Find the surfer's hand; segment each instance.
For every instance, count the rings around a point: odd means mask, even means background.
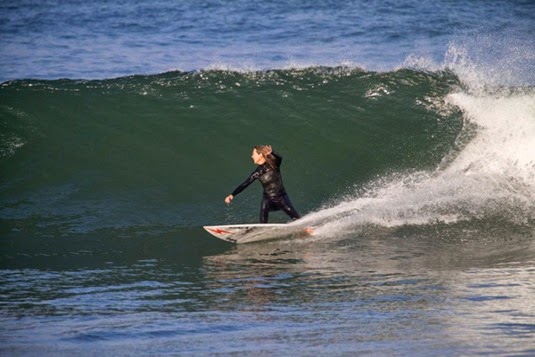
[[[229,195],[225,198],[225,202],[227,205],[230,204],[234,197],[232,194],[230,195]]]
[[[266,145],[266,156],[271,154],[273,150],[272,151],[272,146],[270,145]]]

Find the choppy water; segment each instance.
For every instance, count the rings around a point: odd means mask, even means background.
[[[395,234],[377,238],[373,231],[368,235],[354,235],[327,241],[282,242],[233,247],[215,246],[195,232],[188,237],[202,241],[196,248],[182,246],[183,235],[123,239],[120,250],[112,252],[93,249],[65,251],[55,257],[45,253],[32,258],[33,266],[2,270],[2,322],[3,350],[5,354],[153,354],[259,353],[284,354],[293,349],[297,354],[360,353],[379,355],[415,354],[468,355],[474,354],[527,355],[533,354],[533,244],[531,240],[469,244],[451,243]],[[107,239],[95,240],[110,249]]]
[[[387,70],[400,65],[408,58],[420,58],[441,63],[451,42],[469,41],[473,50],[485,49],[480,45],[485,41],[496,50],[504,50],[509,54],[509,48],[493,45],[502,40],[519,50],[526,46],[533,46],[535,5],[530,1],[491,0],[466,3],[462,1],[382,1],[374,2],[355,0],[341,2],[327,0],[311,1],[303,0],[250,2],[245,0],[223,1],[216,0],[196,1],[119,1],[97,0],[90,3],[76,0],[65,1],[5,0],[0,5],[0,43],[3,49],[0,53],[0,80],[34,78],[106,78],[139,74],[152,74],[175,70],[187,71],[211,68],[254,70],[325,65],[330,66],[349,64],[376,70]]]
[[[0,141],[0,350],[3,355],[37,355],[286,354],[457,355],[533,355],[535,336],[535,180],[534,5],[530,2],[347,2],[169,2],[3,2],[0,6],[0,80]],[[234,246],[211,237],[200,229],[203,224],[256,222],[261,188],[253,185],[226,208],[222,199],[255,168],[249,158],[252,145],[270,143],[284,156],[284,183],[305,224],[316,227],[313,237]],[[285,222],[286,216],[274,213],[273,221]]]

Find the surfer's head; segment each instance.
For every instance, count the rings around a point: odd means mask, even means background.
[[[251,157],[254,163],[258,165],[261,165],[267,162],[271,164],[273,160],[273,156],[271,155],[272,151],[272,149],[270,145],[256,145],[258,146],[254,146]]]

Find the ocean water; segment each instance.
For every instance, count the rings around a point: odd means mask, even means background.
[[[0,354],[5,355],[289,355],[534,355],[535,349],[535,5],[532,1],[258,1],[7,1],[0,3]],[[284,183],[305,224],[315,227],[314,236],[237,245],[216,240],[201,229],[206,224],[257,222],[262,187],[255,183],[226,206],[222,200],[255,168],[249,157],[253,145],[269,143],[284,156]],[[283,213],[271,213],[271,222],[287,222]]]

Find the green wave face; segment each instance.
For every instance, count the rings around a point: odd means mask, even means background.
[[[317,212],[350,196],[349,202],[358,202],[359,211],[366,195],[371,197],[395,182],[417,182],[422,172],[447,172],[477,134],[480,126],[452,96],[463,91],[461,82],[450,72],[428,72],[404,69],[385,73],[369,72],[353,68],[314,67],[305,69],[249,72],[208,71],[127,77],[101,81],[17,81],[4,83],[0,89],[2,133],[0,151],[2,203],[1,217],[9,222],[20,221],[35,227],[38,222],[47,222],[69,232],[84,232],[107,228],[150,226],[191,227],[213,222],[256,221],[261,189],[259,184],[240,195],[239,208],[233,207],[230,218],[222,199],[255,168],[249,156],[254,145],[270,144],[284,156],[283,173],[287,190],[301,212]]]

